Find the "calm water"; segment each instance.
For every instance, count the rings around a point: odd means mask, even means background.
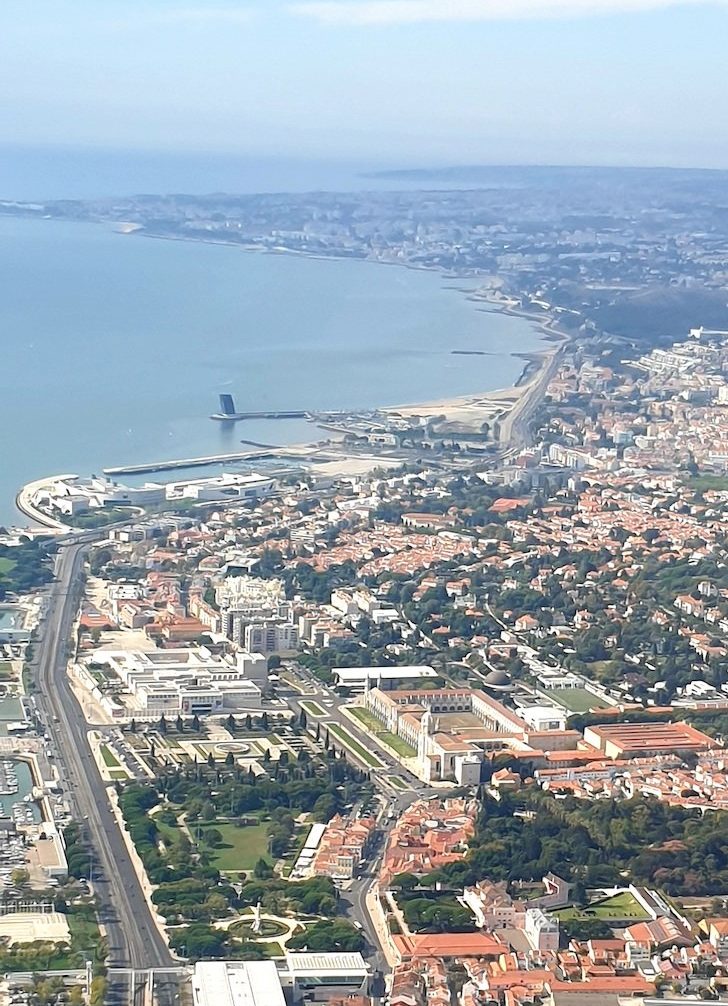
[[[364,177],[368,171],[390,165],[217,154],[177,151],[144,151],[62,147],[29,147],[0,144],[0,199],[36,200],[78,198],[84,199],[143,192],[209,193],[214,192],[257,193],[261,192],[346,191],[394,186],[390,180],[386,182]],[[404,181],[400,187],[412,187],[412,182]]]
[[[237,248],[123,236],[96,225],[0,218],[0,522],[17,520],[13,500],[19,485],[46,474],[98,472],[103,466],[235,451],[240,437],[274,444],[316,438],[316,430],[304,422],[252,422],[238,424],[231,434],[209,419],[221,391],[233,392],[240,410],[357,408],[431,399],[509,385],[523,365],[509,354],[533,350],[542,345],[535,330],[524,320],[483,312],[434,274],[352,261],[330,261],[247,253]],[[487,350],[494,356],[451,356],[451,348]]]

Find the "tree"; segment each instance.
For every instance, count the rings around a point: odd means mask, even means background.
[[[245,728],[247,732],[251,731],[253,727],[251,714],[247,713],[245,719]]]
[[[179,713],[176,718],[175,724],[175,728],[178,733],[182,733],[184,730],[184,724],[182,718]]]
[[[269,721],[268,712],[264,711],[261,717],[261,721],[262,729],[267,732],[269,729]]]
[[[106,996],[107,983],[105,977],[98,975],[93,978],[89,992],[89,1006],[103,1006]]]
[[[174,948],[184,953],[187,958],[193,959],[223,956],[228,937],[225,932],[200,923],[196,923],[173,931],[170,940]]]
[[[267,764],[271,761],[271,756],[270,749],[266,748],[263,755],[263,762]]]
[[[337,807],[335,798],[330,792],[325,792],[317,799],[313,807],[313,815],[315,819],[323,823],[329,821],[336,811]]]
[[[411,892],[414,888],[418,886],[419,881],[417,877],[409,873],[400,873],[395,875],[392,881],[392,886],[398,888],[403,892]]]
[[[233,767],[235,764],[235,759],[234,755],[232,751],[228,751],[225,760],[225,765],[228,767]]]
[[[129,725],[129,730],[132,734],[136,734],[137,730],[137,726],[136,719],[132,718]]]
[[[363,950],[365,941],[362,932],[350,924],[340,920],[324,920],[313,924],[302,933],[295,936],[289,940],[287,946],[293,949],[300,949],[305,947],[314,952],[355,952]]]
[[[213,754],[211,750],[208,754],[207,759],[207,763],[209,767],[214,768],[215,764],[215,759]]]
[[[167,732],[168,727],[167,726],[167,722],[163,713],[158,723],[158,732],[164,736]]]
[[[197,714],[195,713],[192,720],[192,729],[196,732],[200,732],[201,726],[199,718]]]
[[[253,871],[255,879],[263,880],[268,879],[273,876],[273,869],[266,859],[261,856],[256,863]]]
[[[237,724],[234,716],[231,712],[227,718],[226,723],[226,727],[228,732],[234,735],[237,728]]]
[[[305,729],[307,725],[307,716],[305,711],[302,707],[301,709],[299,718],[299,722],[301,729]]]

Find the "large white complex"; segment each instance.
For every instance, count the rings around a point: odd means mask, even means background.
[[[72,475],[62,476],[37,489],[31,500],[34,505],[46,510],[55,510],[66,516],[72,516],[94,510],[122,506],[144,507],[169,501],[190,500],[202,502],[234,502],[267,498],[278,488],[275,479],[252,473],[227,473],[216,476],[165,483],[148,482],[141,486],[127,486],[103,477],[82,478]]]
[[[353,993],[366,993],[369,980],[369,968],[360,953],[287,953],[285,968],[278,969],[273,961],[230,961],[226,962],[206,961],[196,963],[192,979],[193,1006],[287,1006],[283,988],[291,989],[293,1001],[300,1000],[307,989],[323,986],[345,986]]]
[[[353,992],[366,993],[369,979],[369,969],[361,954],[357,952],[335,952],[331,953],[289,952],[286,956],[286,966],[289,978],[292,982],[295,997],[303,990],[328,985],[349,987]]]
[[[252,473],[231,473],[227,472],[217,476],[167,483],[165,487],[166,500],[190,499],[205,502],[229,502],[263,499],[269,496],[276,488],[275,479]]]
[[[234,659],[217,655],[203,647],[194,649],[172,649],[149,651],[131,651],[97,650],[80,666],[87,676],[100,666],[106,667],[117,676],[130,700],[131,711],[142,718],[156,718],[162,715],[199,715],[244,709],[259,709],[261,704],[261,686],[267,679],[267,663],[263,654],[238,653]]]
[[[192,980],[192,989],[194,1006],[287,1006],[276,966],[273,961],[237,962],[221,962],[205,961],[196,963]]]
[[[488,752],[514,748],[525,748],[530,726],[515,713],[482,691],[469,689],[435,689],[386,691],[380,688],[369,688],[364,695],[364,705],[389,731],[396,734],[412,748],[413,770],[425,782],[453,780],[460,785],[476,785],[480,782],[481,766]]]
[[[400,666],[360,667],[350,667],[331,668],[336,684],[354,691],[362,692],[370,688],[378,688],[384,690],[393,689],[402,682],[416,682],[423,679],[433,679],[437,677],[437,673],[430,665],[404,665]]]

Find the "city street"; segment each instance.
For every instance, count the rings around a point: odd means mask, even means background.
[[[83,544],[74,543],[62,547],[56,561],[57,578],[49,589],[44,619],[40,627],[35,664],[38,688],[37,702],[44,715],[63,774],[63,783],[92,848],[93,885],[100,902],[100,920],[107,934],[110,964],[123,967],[165,967],[174,963],[165,941],[152,916],[134,867],[109,805],[106,788],[88,744],[86,721],[67,678],[68,643],[77,609],[79,580],[85,553]]]

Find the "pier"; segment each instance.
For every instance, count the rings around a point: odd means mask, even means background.
[[[303,419],[308,418],[310,414],[304,410],[290,410],[286,411],[264,411],[234,412],[230,413],[222,412],[213,414],[209,417],[213,420],[224,422],[231,422],[247,420],[275,419]]]
[[[246,461],[266,459],[272,457],[271,451],[249,451],[189,458],[104,468],[103,473],[108,476],[141,474],[189,468]]]

